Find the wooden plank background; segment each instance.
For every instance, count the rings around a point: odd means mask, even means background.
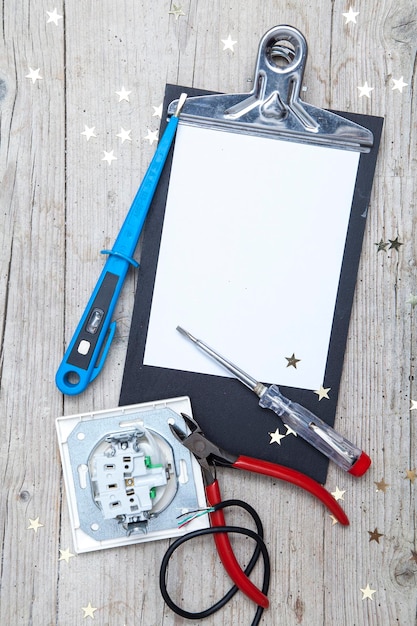
[[[417,294],[416,191],[416,90],[417,8],[416,0],[314,0],[219,1],[178,0],[179,16],[170,0],[54,0],[8,0],[1,2],[0,77],[0,318],[1,361],[0,420],[1,542],[0,621],[1,625],[75,626],[92,622],[105,626],[174,626],[185,623],[164,605],[158,587],[159,566],[168,541],[63,558],[60,549],[74,552],[55,432],[55,417],[117,406],[137,274],[131,272],[117,310],[118,331],[103,374],[83,395],[63,398],[53,383],[56,369],[103,264],[98,251],[111,245],[156,147],[145,137],[160,126],[154,108],[161,104],[166,82],[232,93],[250,90],[259,39],[273,26],[287,23],[301,29],[310,45],[303,97],[316,106],[384,116],[385,124],[371,200],[351,322],[336,427],[370,452],[374,464],[366,476],[356,481],[332,466],[325,487],[345,490],[343,505],[352,523],[348,529],[334,526],[322,506],[300,491],[257,476],[219,472],[224,497],[243,497],[261,513],[273,566],[269,608],[261,623],[267,625],[411,626],[417,624],[416,483],[412,472],[416,467],[416,311],[409,297]],[[173,595],[191,611],[209,605],[228,585],[209,540],[172,563],[169,580]],[[216,625],[249,624],[255,609],[240,593],[224,611],[203,622]],[[131,129],[131,141],[120,142],[120,128]],[[102,160],[105,149],[118,157],[109,165]],[[366,82],[372,88],[369,99],[357,89]],[[351,8],[358,13],[355,23],[342,16]],[[131,92],[127,102],[115,94],[123,87]],[[96,130],[89,141],[82,135],[85,125]],[[40,80],[31,81],[28,68],[39,69]],[[228,34],[236,42],[231,50],[223,50]],[[376,592],[366,599],[361,592],[367,585]],[[382,535],[377,543],[369,533],[377,528]],[[38,518],[41,525],[36,532],[29,525]],[[393,89],[401,76],[407,86]],[[389,244],[381,251],[376,244],[382,240]],[[317,249],[327,244],[325,231]],[[54,10],[63,19],[49,19]],[[388,487],[377,488],[383,478]],[[398,249],[388,243],[398,239]]]

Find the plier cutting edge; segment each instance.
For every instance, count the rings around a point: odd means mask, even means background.
[[[222,500],[219,486],[213,466],[217,465],[235,468],[269,476],[292,483],[311,493],[324,503],[341,525],[349,525],[349,521],[344,511],[330,493],[319,483],[298,471],[273,463],[256,459],[242,455],[234,455],[220,448],[207,439],[196,421],[182,412],[182,416],[191,433],[186,435],[176,424],[169,424],[173,435],[195,456],[203,471],[206,496],[211,507],[218,505]],[[254,585],[241,568],[235,556],[227,533],[214,534],[217,551],[225,569],[236,586],[260,607],[267,608],[269,604],[268,598]],[[213,527],[226,526],[223,510],[220,509],[210,513],[210,522]]]

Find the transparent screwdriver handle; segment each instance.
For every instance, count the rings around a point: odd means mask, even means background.
[[[280,417],[285,424],[292,428],[295,432],[343,469],[355,476],[361,476],[366,472],[371,463],[370,457],[339,434],[331,427],[307,409],[283,396],[276,385],[272,385],[264,391],[260,397],[259,406],[270,409]]]

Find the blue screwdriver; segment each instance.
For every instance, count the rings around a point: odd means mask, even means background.
[[[371,460],[368,455],[338,433],[334,429],[303,406],[285,397],[280,391],[277,385],[267,386],[256,380],[187,331],[178,326],[177,330],[225,368],[259,397],[259,407],[270,409],[276,413],[286,425],[344,470],[357,477],[363,475],[371,465]]]
[[[176,132],[180,113],[187,96],[183,93],[178,101],[177,109],[168,123],[145,175],[117,237],[112,249],[101,251],[109,256],[56,374],[56,385],[64,394],[75,395],[83,391],[98,375],[102,369],[116,330],[116,322],[111,319],[128,270],[131,265],[138,268],[138,263],[133,259],[133,255]]]

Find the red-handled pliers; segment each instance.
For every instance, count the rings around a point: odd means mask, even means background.
[[[314,480],[298,471],[276,464],[244,456],[236,456],[220,448],[207,439],[196,421],[183,413],[181,414],[191,433],[187,435],[175,424],[170,424],[171,431],[182,444],[193,453],[202,468],[206,486],[206,494],[209,505],[214,506],[222,501],[218,482],[211,468],[215,464],[223,466],[232,467],[269,476],[292,483],[310,492],[323,502],[342,525],[348,525],[349,521],[343,510],[333,496]],[[238,588],[260,606],[267,608],[269,603],[268,599],[252,582],[245,574],[241,568],[234,554],[227,534],[220,533],[215,535],[216,546],[220,558],[228,574]],[[226,526],[223,510],[217,510],[209,514],[212,526]]]

